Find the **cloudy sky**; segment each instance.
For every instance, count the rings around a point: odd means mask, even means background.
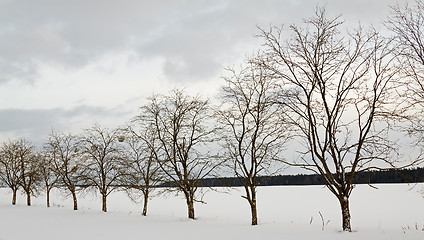
[[[260,47],[260,39],[253,37],[257,32],[257,26],[264,27],[275,25],[298,23],[304,18],[311,16],[316,4],[325,4],[331,17],[341,13],[347,22],[380,25],[391,9],[387,6],[395,4],[395,0],[325,0],[263,0],[259,1],[247,0],[208,0],[173,0],[165,1],[123,0],[118,1],[106,0],[0,0],[0,141],[24,136],[39,145],[51,130],[77,133],[97,122],[106,127],[116,127],[124,123],[134,116],[147,97],[155,93],[165,93],[173,88],[184,88],[189,92],[213,98],[222,82],[223,67],[240,64],[243,58]]]

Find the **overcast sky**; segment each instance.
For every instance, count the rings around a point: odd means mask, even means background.
[[[222,83],[223,66],[239,65],[244,57],[260,47],[260,39],[253,37],[257,32],[257,26],[266,27],[273,25],[299,23],[304,18],[311,16],[317,3],[325,5],[330,16],[341,14],[349,23],[373,24],[380,27],[390,10],[389,5],[395,4],[395,0],[335,0],[317,1],[308,0],[252,1],[230,0],[226,1],[212,0],[207,1],[195,0],[186,1],[180,0],[159,1],[125,0],[116,1],[100,0],[0,0],[0,141],[24,137],[39,145],[51,130],[77,133],[97,122],[106,127],[116,127],[123,124],[136,114],[146,98],[154,93],[165,93],[173,88],[185,88],[190,92],[213,98]]]

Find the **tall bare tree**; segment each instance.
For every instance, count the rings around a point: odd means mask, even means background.
[[[78,147],[78,143],[76,137],[70,134],[56,133],[52,132],[48,137],[47,141],[44,147],[44,150],[46,154],[46,158],[53,163],[52,164],[53,170],[59,179],[59,186],[62,186],[68,190],[72,196],[73,200],[73,209],[78,211],[77,194],[78,186],[81,182],[82,169],[80,149]]]
[[[85,162],[84,167],[83,177],[89,185],[94,185],[102,196],[102,211],[107,212],[107,196],[119,187],[119,180],[123,173],[122,164],[122,147],[117,139],[120,137],[118,130],[110,130],[102,128],[97,124],[90,129],[86,129],[80,140],[80,146],[83,156]]]
[[[395,72],[391,67],[393,57],[390,42],[380,38],[378,33],[373,30],[366,31],[360,27],[345,34],[339,31],[342,25],[339,17],[328,19],[323,8],[317,8],[315,16],[305,21],[305,27],[290,26],[291,34],[289,40],[282,40],[285,32],[282,27],[262,30],[260,35],[264,41],[264,56],[258,61],[259,65],[270,70],[279,77],[283,86],[279,102],[304,141],[306,147],[301,160],[288,163],[313,171],[322,177],[327,187],[337,198],[340,204],[342,215],[342,230],[351,231],[351,216],[349,206],[349,199],[354,187],[353,181],[358,172],[376,168],[393,166],[394,157],[390,155],[395,148],[387,139],[388,124],[384,121],[391,116],[392,80]]]
[[[125,138],[120,137],[122,141],[125,142],[125,159],[123,163],[124,165],[125,173],[122,177],[122,185],[128,189],[128,193],[132,200],[136,200],[133,191],[134,190],[140,191],[143,196],[143,206],[142,215],[147,216],[148,202],[154,189],[153,187],[162,181],[160,167],[156,158],[158,150],[158,142],[157,135],[155,134],[153,126],[147,126],[141,123],[140,122],[141,127],[139,131],[135,131],[134,127],[129,127],[123,131]]]
[[[232,160],[232,167],[235,174],[239,179],[245,190],[247,196],[242,196],[250,203],[252,225],[257,225],[258,222],[256,197],[257,193],[256,189],[257,185],[256,178],[261,174],[269,174],[272,167],[272,163],[277,159],[281,158],[281,152],[285,143],[290,137],[289,128],[285,123],[279,108],[275,101],[275,94],[278,89],[276,79],[270,74],[268,70],[250,63],[249,65],[239,71],[233,69],[229,69],[230,75],[224,78],[225,82],[221,97],[222,105],[218,113],[220,122],[223,124],[224,128],[225,143],[224,148],[227,153],[227,157]]]
[[[408,131],[412,134],[418,136],[418,143],[422,146],[424,138],[424,126],[423,122],[424,114],[424,1],[418,0],[414,6],[405,5],[404,7],[397,5],[392,7],[392,12],[385,25],[395,34],[395,40],[397,44],[396,51],[400,64],[399,67],[399,72],[403,73],[403,80],[407,80],[399,91],[400,97],[404,99],[406,104],[403,104],[406,110],[404,115],[412,124]]]
[[[155,133],[159,141],[161,152],[157,154],[156,158],[159,159],[159,164],[167,179],[174,188],[184,194],[186,200],[188,211],[188,218],[195,219],[194,203],[201,200],[199,193],[199,182],[207,176],[209,176],[220,166],[221,162],[209,154],[207,146],[213,139],[213,135],[215,131],[213,124],[210,124],[211,115],[210,113],[209,102],[198,97],[192,97],[187,95],[181,90],[174,90],[168,95],[159,95],[151,97],[148,104],[142,107],[142,112],[139,117],[155,127]]]
[[[10,141],[2,143],[0,150],[0,179],[2,183],[7,185],[12,191],[13,196],[12,197],[12,205],[16,205],[16,200],[17,192],[20,186],[21,176],[21,172],[20,163],[17,155],[16,154],[16,146],[14,142]]]

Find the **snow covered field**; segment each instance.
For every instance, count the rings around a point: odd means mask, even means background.
[[[220,239],[292,239],[362,239],[385,239],[424,239],[424,197],[417,192],[424,189],[424,184],[419,184],[412,189],[413,185],[398,184],[376,185],[379,189],[373,189],[366,185],[358,185],[353,192],[351,200],[352,227],[355,232],[349,233],[341,232],[341,218],[337,200],[329,191],[321,186],[292,186],[258,187],[258,204],[259,226],[250,226],[250,215],[248,202],[240,197],[243,189],[238,188],[229,190],[221,188],[207,193],[204,199],[207,203],[195,205],[197,220],[193,221],[187,219],[185,201],[181,198],[170,194],[151,199],[147,218],[140,215],[142,206],[132,203],[123,191],[114,193],[108,198],[108,213],[101,212],[100,198],[91,193],[79,195],[79,211],[72,211],[72,200],[57,191],[52,192],[51,201],[52,207],[48,209],[45,205],[44,194],[33,200],[33,206],[29,207],[25,206],[25,196],[19,195],[17,207],[10,204],[11,194],[7,188],[0,189],[0,240],[27,239],[100,239],[104,240],[113,239]],[[319,211],[324,219],[324,230],[322,230],[322,222]]]

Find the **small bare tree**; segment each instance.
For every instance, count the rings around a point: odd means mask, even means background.
[[[349,198],[354,187],[353,181],[358,172],[384,167],[392,167],[396,157],[390,156],[396,146],[389,142],[387,135],[390,125],[385,121],[392,116],[391,102],[394,71],[390,68],[393,60],[391,44],[380,37],[373,29],[366,33],[362,27],[343,35],[338,31],[342,23],[339,18],[327,19],[324,8],[317,8],[315,17],[305,20],[306,27],[290,26],[291,36],[287,41],[282,41],[283,28],[275,28],[260,31],[264,42],[264,56],[257,62],[261,66],[268,69],[280,78],[282,84],[281,95],[278,101],[304,141],[306,149],[303,153],[301,161],[286,162],[315,172],[322,177],[327,187],[339,200],[342,214],[342,230],[351,231],[351,216],[349,208]]]
[[[19,183],[25,193],[27,197],[27,205],[31,207],[31,195],[37,193],[37,182],[39,181],[39,177],[38,168],[39,166],[37,162],[38,159],[35,151],[35,147],[28,141],[24,139],[21,139],[14,142],[14,146],[15,156],[17,157],[20,170],[20,179]]]
[[[21,170],[18,158],[16,154],[16,146],[14,142],[11,141],[3,143],[0,149],[0,179],[2,183],[7,185],[11,189],[13,194],[12,199],[12,205],[16,205],[16,200],[17,192],[20,186],[21,176]]]
[[[125,159],[123,163],[124,165],[125,173],[122,177],[122,185],[128,189],[128,193],[131,198],[135,200],[131,190],[136,190],[141,192],[143,196],[143,205],[142,216],[147,216],[148,202],[154,189],[151,187],[155,187],[162,179],[160,175],[160,168],[156,158],[158,150],[157,144],[158,144],[155,132],[153,126],[146,126],[141,124],[141,130],[136,132],[132,126],[124,130],[125,135],[125,139],[121,137],[121,140],[125,142]]]
[[[39,152],[41,153],[37,153],[35,157],[38,164],[38,171],[40,178],[40,182],[45,186],[43,186],[46,192],[46,206],[50,208],[50,193],[51,191],[56,185],[59,181],[59,177],[54,170],[54,164],[53,159],[49,157],[49,155],[44,152]]]
[[[102,128],[97,124],[90,129],[86,129],[84,134],[80,137],[80,146],[84,161],[84,169],[82,177],[83,177],[88,185],[94,185],[102,196],[102,211],[107,212],[107,196],[119,187],[119,181],[123,173],[122,164],[122,147],[118,141],[119,135],[119,130],[110,130]]]
[[[52,132],[48,137],[47,141],[44,147],[44,151],[48,160],[52,162],[52,169],[58,177],[58,185],[65,188],[69,191],[72,196],[73,200],[73,209],[78,211],[77,196],[78,184],[81,184],[82,167],[81,164],[81,156],[80,151],[77,144],[77,138],[70,134],[56,133]]]
[[[159,95],[151,97],[148,104],[142,107],[142,112],[138,118],[155,127],[155,134],[160,144],[161,153],[156,153],[159,160],[159,166],[166,176],[172,188],[184,194],[186,200],[188,211],[188,218],[195,219],[194,203],[201,200],[199,193],[199,182],[206,177],[211,175],[222,163],[210,155],[207,146],[212,142],[215,131],[213,124],[209,121],[211,117],[209,102],[198,97],[191,97],[187,95],[181,90],[174,90],[167,96]]]
[[[225,83],[223,89],[221,98],[222,104],[218,114],[220,122],[223,124],[225,143],[224,148],[228,156],[227,157],[232,160],[232,167],[235,174],[245,189],[246,196],[242,196],[250,203],[252,226],[258,223],[256,198],[257,192],[256,188],[257,186],[256,178],[261,174],[270,174],[270,172],[273,161],[281,158],[281,152],[285,143],[289,138],[289,127],[285,124],[279,109],[275,101],[275,94],[278,88],[277,82],[267,70],[250,62],[248,66],[239,71],[233,69],[229,69],[230,77],[224,77]]]

